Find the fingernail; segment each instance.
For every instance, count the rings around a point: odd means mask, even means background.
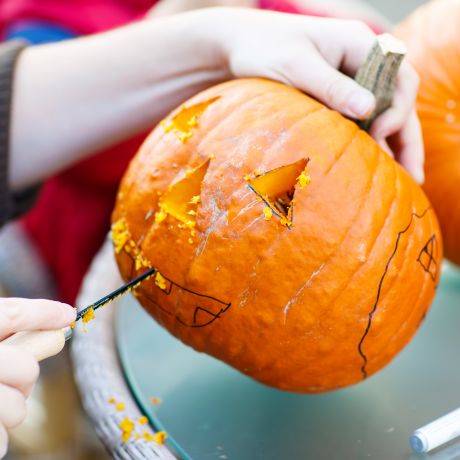
[[[375,104],[375,100],[374,96],[370,92],[366,90],[357,91],[351,95],[348,105],[348,109],[358,118],[364,118],[371,114]]]

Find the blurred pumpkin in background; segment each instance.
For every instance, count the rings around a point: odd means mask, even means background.
[[[150,134],[131,164],[121,184],[114,213],[112,231],[117,262],[125,281],[153,266],[160,271],[136,289],[134,294],[149,313],[174,335],[197,350],[211,354],[261,382],[285,390],[304,392],[323,392],[359,382],[386,365],[411,339],[424,317],[435,292],[442,256],[442,245],[437,219],[424,193],[397,163],[382,151],[370,136],[349,120],[291,87],[261,79],[240,79],[201,92],[172,113]]]
[[[429,3],[415,11],[396,30],[396,35],[406,42],[408,49],[407,57],[420,75],[420,86],[417,103],[417,107],[422,126],[426,157],[425,169],[426,179],[424,188],[438,215],[444,239],[446,257],[460,265],[460,87],[460,0],[438,0]]]

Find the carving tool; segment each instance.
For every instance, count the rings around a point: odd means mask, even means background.
[[[15,334],[0,343],[18,346],[33,355],[39,361],[58,354],[64,346],[66,341],[70,339],[72,335],[72,327],[67,327],[62,329],[45,331],[23,331]],[[84,318],[85,314],[91,310],[96,310],[135,288],[141,283],[158,273],[156,268],[151,268],[139,276],[110,293],[88,306],[80,310],[77,314],[76,322]]]

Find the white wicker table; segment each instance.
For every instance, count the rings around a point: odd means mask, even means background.
[[[113,457],[123,459],[171,459],[180,456],[197,460],[289,460],[294,459],[361,460],[413,460],[417,459],[444,460],[458,458],[460,441],[428,456],[411,454],[408,437],[414,429],[460,406],[460,368],[458,364],[460,309],[460,272],[450,269],[443,275],[433,307],[420,331],[406,349],[385,369],[361,384],[335,392],[319,395],[297,395],[271,389],[257,383],[209,356],[195,352],[172,337],[153,321],[131,297],[127,296],[98,312],[95,320],[88,325],[88,333],[77,332],[73,341],[72,351],[76,376],[85,408],[94,424],[97,433]],[[110,246],[106,248],[98,256],[86,279],[78,305],[86,305],[120,285]],[[156,427],[168,431],[169,441],[164,447],[142,440],[132,439],[123,445],[118,424],[126,414],[134,420],[142,414],[147,414],[151,423],[150,434]],[[126,411],[121,415],[108,400],[112,397],[125,403]],[[149,396],[160,396],[164,400],[160,406],[153,407],[149,402]]]
[[[75,377],[84,407],[94,425],[97,434],[110,454],[116,459],[145,459],[168,460],[177,458],[168,449],[166,445],[159,445],[143,438],[135,440],[135,431],[127,443],[122,442],[122,433],[119,423],[126,417],[136,421],[142,414],[137,406],[124,378],[117,353],[113,323],[117,300],[110,305],[98,310],[96,319],[87,325],[85,333],[81,327],[76,327],[72,341],[72,354]],[[122,282],[114,261],[111,243],[108,240],[94,260],[86,277],[76,304],[82,306],[88,305],[104,295],[120,286]],[[109,402],[112,398],[123,403],[126,410],[118,411],[113,403]],[[139,435],[147,431],[153,436],[155,430],[150,426],[142,426]]]

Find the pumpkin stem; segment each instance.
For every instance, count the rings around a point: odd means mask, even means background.
[[[370,52],[365,61],[358,70],[355,79],[356,82],[373,93],[376,99],[376,106],[374,111],[368,119],[357,121],[360,128],[367,131],[370,127],[374,119],[377,117],[391,106],[399,68],[406,53],[406,48],[404,43],[390,34],[386,33],[378,36],[376,42]]]

